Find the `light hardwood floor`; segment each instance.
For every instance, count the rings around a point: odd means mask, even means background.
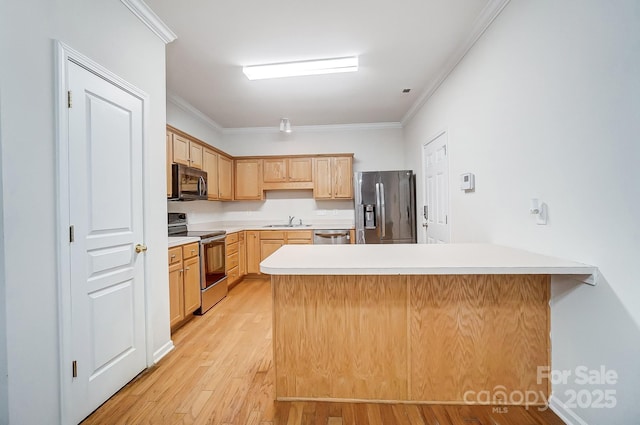
[[[229,424],[246,425],[253,424],[392,425],[416,424],[421,425],[559,425],[564,423],[549,410],[541,412],[534,408],[510,407],[388,404],[328,403],[324,402],[274,402],[274,371],[272,365],[271,325],[272,317],[270,281],[264,279],[246,279],[231,290],[228,297],[203,316],[196,317],[172,335],[176,349],[157,365],[141,374],[87,418],[82,424],[150,424],[154,425],[175,424]]]

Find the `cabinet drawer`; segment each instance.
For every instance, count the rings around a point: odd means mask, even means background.
[[[227,234],[226,237],[225,241],[227,245],[234,243],[238,241],[238,234],[237,232],[235,233]]]
[[[239,256],[237,250],[235,253],[231,254],[227,254],[225,267],[226,265],[226,270],[230,270],[233,268],[238,266],[239,262]]]
[[[227,256],[238,252],[238,243],[233,243],[231,244],[227,244],[226,248],[226,252]]]
[[[189,244],[185,245],[182,246],[183,254],[183,258],[185,259],[200,255],[199,254],[199,242]]]
[[[287,243],[287,244],[291,245],[292,244],[312,244],[312,241],[309,239],[289,239]]]
[[[312,241],[312,232],[313,231],[310,230],[306,231],[287,231],[287,240],[291,241],[293,239],[299,240],[299,239]]]
[[[263,240],[284,240],[285,238],[285,232],[283,231],[261,231],[260,234],[260,239]]]
[[[168,252],[168,259],[169,265],[172,265],[178,263],[182,261],[182,247],[178,246],[179,247],[174,247],[169,249]]]
[[[239,270],[237,266],[227,271],[227,284],[229,285],[233,284],[240,279]]]

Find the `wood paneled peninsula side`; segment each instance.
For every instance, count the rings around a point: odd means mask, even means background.
[[[332,400],[403,401],[433,403],[472,403],[481,401],[493,404],[545,404],[550,394],[550,384],[546,378],[539,379],[538,368],[550,367],[550,284],[552,275],[569,275],[591,284],[597,270],[592,266],[490,244],[415,245],[318,245],[284,246],[262,262],[259,268],[272,278],[274,363],[276,372],[276,399],[281,400]],[[478,400],[479,392],[489,395],[489,400]]]

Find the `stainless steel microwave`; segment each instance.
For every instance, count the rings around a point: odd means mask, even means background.
[[[186,201],[195,200],[207,200],[207,173],[201,170],[183,165],[174,163],[172,166],[172,195],[170,200]]]

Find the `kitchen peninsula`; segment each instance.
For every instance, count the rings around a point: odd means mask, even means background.
[[[276,399],[281,400],[352,400],[451,403],[478,402],[474,395],[482,391],[491,393],[488,402],[494,404],[544,404],[551,394],[548,379],[538,379],[538,367],[550,367],[550,314],[549,303],[551,275],[567,275],[593,285],[597,269],[587,265],[491,244],[449,244],[445,245],[386,245],[284,246],[261,263],[261,272],[272,275],[274,364],[276,372]]]

